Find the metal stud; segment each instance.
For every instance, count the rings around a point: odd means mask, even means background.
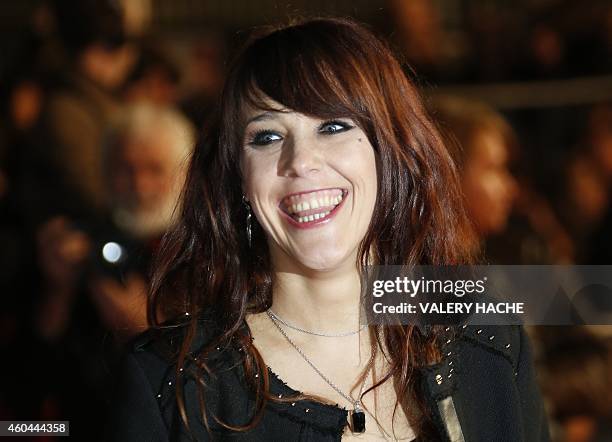
[[[189,312],[185,312],[185,314],[184,312],[185,316],[190,316]]]
[[[509,343],[505,345],[505,348],[508,349],[511,347],[511,343],[510,345]]]
[[[447,376],[449,380],[452,376],[452,373]]]
[[[454,368],[452,368],[449,370],[449,374],[450,373],[454,372]]]
[[[482,329],[478,329],[476,332],[477,334],[481,334],[482,333]]]
[[[219,351],[220,351],[220,347],[216,347],[216,350]]]
[[[181,367],[179,370],[179,372],[183,372],[184,370],[185,369]]]
[[[297,404],[294,402],[292,402],[291,405],[293,407]]]
[[[495,335],[490,335],[489,337],[489,341],[490,339],[492,341],[495,337]]]
[[[280,394],[278,396],[279,399],[283,397],[282,396],[284,395]]]
[[[449,357],[453,354],[452,353],[450,350],[447,354],[448,358]]]
[[[454,365],[453,364],[453,361],[449,361],[448,364],[450,366]]]
[[[451,343],[453,341],[450,339],[449,338],[446,342],[447,345]]]
[[[170,382],[169,380],[168,385],[171,386],[172,384],[171,380]]]
[[[467,324],[463,324],[465,325],[461,325],[463,326],[460,328],[465,329],[467,328]]]
[[[310,411],[309,407],[308,409],[307,407],[305,410],[306,413],[309,413]]]
[[[438,374],[435,376],[435,380],[438,385],[442,384],[443,380],[443,379],[442,375]]]
[[[157,397],[159,399],[163,396],[160,394],[158,394]]]
[[[259,376],[259,375],[257,372],[255,375],[255,378],[258,378]]]
[[[446,326],[448,327],[444,327],[446,328],[444,329],[446,332],[450,331],[450,327]]]

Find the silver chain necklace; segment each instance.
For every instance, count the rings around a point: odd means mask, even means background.
[[[306,330],[299,327],[291,324],[287,322],[281,318],[275,313],[270,309],[267,312],[270,317],[280,323],[287,327],[300,332],[321,337],[342,337],[351,336],[359,333],[367,327],[367,324],[362,325],[358,330],[353,331],[334,334],[325,333]]]
[[[345,398],[348,402],[353,404],[353,410],[351,414],[351,430],[356,433],[361,433],[365,432],[365,414],[360,400],[367,377],[372,368],[373,356],[370,358],[366,375],[360,387],[359,393],[356,400],[346,394],[341,390],[318,369],[314,364],[303,352],[289,337],[277,321],[277,317],[269,309],[266,312],[271,321],[288,342],[313,369],[326,383],[340,395]]]

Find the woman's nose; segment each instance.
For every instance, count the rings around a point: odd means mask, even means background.
[[[315,140],[305,138],[301,139],[295,138],[291,138],[286,140],[286,144],[283,148],[279,162],[279,175],[289,177],[304,177],[317,172],[321,170],[323,163],[322,154]]]

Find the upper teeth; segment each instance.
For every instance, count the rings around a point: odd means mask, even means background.
[[[307,210],[313,209],[317,209],[322,207],[335,206],[339,204],[343,199],[342,194],[338,196],[327,196],[319,198],[313,198],[308,201],[290,205],[287,208],[289,213],[295,213]]]

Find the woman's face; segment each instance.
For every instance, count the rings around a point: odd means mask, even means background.
[[[269,101],[275,112],[252,109],[247,112],[247,125],[244,133],[241,166],[244,179],[243,188],[254,214],[266,233],[274,264],[278,270],[297,266],[319,271],[335,270],[344,265],[355,266],[358,246],[365,235],[373,213],[377,191],[375,153],[367,137],[352,119],[344,118],[326,120],[310,117],[287,109],[273,101]]]

